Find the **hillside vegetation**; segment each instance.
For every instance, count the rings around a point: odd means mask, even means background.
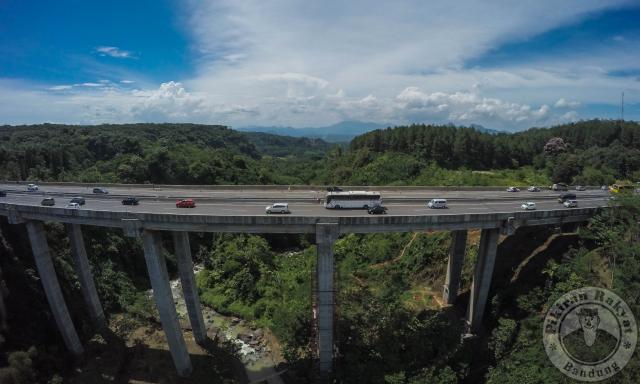
[[[355,137],[348,147],[327,143],[319,139],[297,138],[260,133],[242,133],[220,126],[185,124],[143,124],[90,126],[44,125],[12,127],[0,127],[0,179],[185,184],[278,184],[411,185],[546,185],[555,182],[596,185],[610,184],[618,180],[640,180],[640,127],[639,123],[604,120],[591,120],[548,128],[535,128],[514,134],[481,132],[473,128],[448,126],[416,125],[377,130]]]
[[[551,228],[522,228],[499,244],[495,277],[487,306],[484,335],[472,343],[461,343],[465,306],[478,246],[478,231],[470,231],[459,306],[441,309],[439,301],[450,240],[449,232],[345,235],[335,243],[337,316],[336,382],[345,383],[415,384],[420,383],[563,383],[568,381],[547,359],[541,338],[544,313],[557,296],[583,285],[608,287],[624,298],[638,317],[640,313],[639,197],[616,199],[616,206],[594,218],[576,234],[559,235]],[[377,131],[356,138],[348,148],[329,146],[319,141],[243,134],[218,126],[147,124],[90,127],[46,125],[0,128],[0,178],[21,179],[174,183],[219,183],[454,184],[544,183],[557,180],[600,184],[619,179],[639,179],[638,124],[607,121],[591,121],[509,135],[492,135],[464,128],[429,126],[401,127]],[[238,316],[257,326],[269,327],[278,338],[287,364],[289,382],[312,382],[314,347],[312,307],[315,246],[308,236],[207,234],[191,233],[193,259],[205,267],[196,277],[202,302],[221,313]],[[9,309],[8,329],[0,339],[0,383],[71,383],[77,372],[60,339],[38,279],[24,226],[9,225],[3,217],[0,221],[0,265],[7,290],[0,286]],[[141,324],[162,332],[147,292],[149,283],[140,240],[126,237],[120,231],[86,227],[84,231],[86,247],[100,297],[111,325],[108,343],[124,341]],[[65,298],[85,346],[100,340],[85,313],[79,285],[73,270],[64,226],[47,224],[48,239]],[[131,366],[148,373],[152,368],[134,360],[143,345],[122,349],[115,367],[90,347],[89,362],[120,380]],[[222,345],[203,360],[223,383],[241,381],[229,367],[229,352]],[[638,354],[611,383],[633,384],[640,375]],[[176,262],[168,235],[164,240],[169,274],[176,278]],[[280,151],[290,145],[292,154]]]

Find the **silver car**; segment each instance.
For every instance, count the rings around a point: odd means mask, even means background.
[[[522,209],[527,210],[536,210],[536,203],[534,202],[526,202],[521,205],[521,207]]]
[[[266,207],[265,210],[267,214],[276,213],[282,213],[280,214],[290,213],[290,211],[288,207],[288,203],[275,203],[271,205]]]
[[[578,207],[578,203],[577,200],[567,200],[562,204],[567,208],[571,208]]]

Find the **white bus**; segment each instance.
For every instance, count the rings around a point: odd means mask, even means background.
[[[325,202],[324,204],[325,208],[337,209],[344,208],[351,208],[366,209],[378,205],[382,205],[382,199],[379,192],[367,191],[347,191],[345,192],[331,192],[327,193]]]

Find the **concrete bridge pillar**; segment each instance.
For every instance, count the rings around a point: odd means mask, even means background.
[[[471,287],[467,321],[468,320],[471,333],[477,333],[481,329],[482,321],[491,283],[494,268],[500,228],[482,229],[473,281]]]
[[[319,370],[321,378],[326,378],[331,374],[332,370],[334,339],[334,307],[335,303],[334,292],[334,269],[333,246],[339,234],[338,223],[318,223],[316,227],[317,261],[316,276],[316,282],[318,341]]]
[[[452,232],[452,237],[448,261],[446,278],[443,290],[443,302],[450,305],[454,304],[457,298],[459,289],[461,272],[465,255],[467,236],[467,230],[457,230]]]
[[[81,285],[81,289],[84,300],[90,315],[93,320],[97,325],[102,326],[106,325],[106,322],[102,306],[99,299],[92,275],[89,262],[87,256],[80,224],[66,224],[67,229],[69,236],[72,256],[76,272]]]
[[[66,346],[71,353],[77,356],[82,355],[84,351],[65,302],[54,267],[47,242],[43,223],[39,221],[27,221],[26,225],[36,265],[44,291],[54,318]]]
[[[143,230],[143,242],[145,257],[153,293],[160,317],[161,322],[165,333],[173,361],[179,376],[184,377],[189,377],[193,369],[180,326],[169,282],[169,278],[165,260],[162,254],[162,246],[160,233],[155,231]]]
[[[174,249],[176,253],[180,278],[184,296],[188,312],[190,322],[196,343],[203,345],[206,340],[206,328],[203,317],[201,306],[194,275],[188,232],[173,232]]]

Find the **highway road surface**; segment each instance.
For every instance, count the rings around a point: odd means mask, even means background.
[[[251,189],[242,190],[217,189],[165,188],[161,189],[147,188],[109,188],[109,194],[105,195],[92,193],[93,186],[40,186],[40,190],[35,192],[27,192],[25,184],[0,184],[0,189],[7,192],[7,197],[0,197],[0,203],[40,206],[43,197],[54,197],[57,208],[64,207],[74,195],[85,197],[86,203],[81,209],[85,210],[148,213],[160,213],[221,216],[253,216],[266,215],[264,207],[276,202],[287,202],[292,216],[328,216],[332,217],[367,216],[366,210],[332,210],[323,208],[322,201],[327,192],[320,190],[293,190],[264,188],[259,190]],[[537,192],[476,191],[472,190],[456,191],[439,191],[426,188],[418,190],[380,190],[384,204],[388,209],[387,215],[410,216],[453,214],[509,212],[522,211],[520,205],[527,201],[535,202],[538,210],[551,210],[568,209],[556,201],[560,192],[545,190]],[[580,208],[605,206],[609,199],[608,191],[588,190],[586,191],[570,191],[576,194]],[[425,204],[432,198],[444,198],[448,200],[449,209],[428,209]],[[176,208],[175,201],[181,198],[193,198],[196,202],[196,208]],[[137,196],[140,200],[139,206],[123,206],[120,201],[126,196]]]

